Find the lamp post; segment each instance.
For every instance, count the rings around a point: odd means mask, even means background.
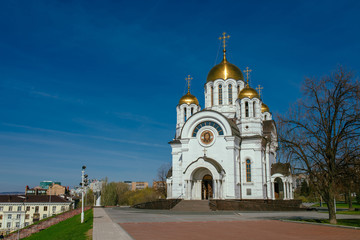
[[[18,197],[23,199],[23,202],[22,203],[24,207],[24,223],[25,221],[26,210],[25,203],[26,197],[24,196],[18,196]],[[21,221],[21,213],[20,215],[20,220],[19,224],[17,237],[18,237],[17,239],[19,240],[20,238]]]
[[[82,188],[82,206],[81,219],[81,223],[85,222],[84,221],[84,190],[85,192],[84,179],[86,177],[84,177],[86,166],[84,166],[86,165],[82,166],[82,180],[81,184]]]

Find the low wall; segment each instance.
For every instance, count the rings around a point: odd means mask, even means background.
[[[20,238],[24,238],[29,236],[40,231],[58,223],[72,217],[81,213],[81,208],[71,210],[67,212],[57,215],[48,219],[44,220],[37,224],[33,224],[26,228],[20,229]],[[17,231],[5,236],[5,240],[14,240],[18,239],[18,233]],[[89,206],[84,208],[84,211],[89,210],[87,209],[93,208]]]
[[[166,209],[168,210],[172,208],[182,200],[183,199],[159,199],[159,200],[148,202],[136,204],[130,207],[136,208],[143,209]]]
[[[252,200],[239,200],[233,199],[235,200],[210,200],[209,203],[211,210],[223,210],[246,211],[296,211],[307,210],[301,207],[302,200],[260,200],[256,199]]]

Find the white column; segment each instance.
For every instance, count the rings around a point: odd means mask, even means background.
[[[272,199],[275,200],[275,183],[273,182],[271,183],[272,187]]]
[[[287,184],[284,180],[283,182],[284,188],[284,199],[287,199]]]
[[[216,199],[217,199],[217,180],[214,179],[213,182],[213,198]]]

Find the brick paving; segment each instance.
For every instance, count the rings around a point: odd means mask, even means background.
[[[154,222],[120,223],[120,226],[136,240],[184,240],[220,239],[229,240],[242,239],[261,240],[265,239],[272,240],[284,239],[289,240],[303,239],[310,240],[353,240],[360,239],[360,230],[333,227],[305,224],[278,221],[276,220],[256,220],[254,221],[215,221],[193,222]]]

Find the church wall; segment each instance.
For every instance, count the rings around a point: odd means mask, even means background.
[[[263,182],[263,167],[264,167],[262,159],[262,151],[261,144],[262,138],[257,138],[259,139],[243,140],[241,146],[241,157],[240,155],[241,163],[241,167],[242,173],[241,171],[242,178],[241,176],[242,184],[242,199],[264,199]],[[251,162],[251,182],[247,182],[246,176],[246,161],[248,158]]]

